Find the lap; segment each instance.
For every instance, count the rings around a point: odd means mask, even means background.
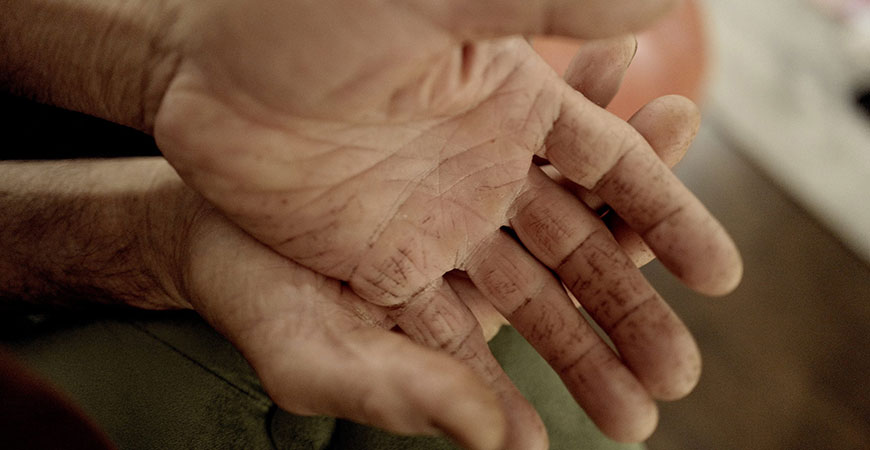
[[[137,312],[88,320],[55,320],[31,321],[18,332],[4,338],[3,344],[27,364],[66,392],[102,427],[119,448],[212,449],[230,448],[327,449],[455,449],[447,439],[399,436],[346,421],[322,417],[301,417],[279,410],[262,390],[253,371],[233,347],[192,312],[151,313]],[[641,447],[613,443],[600,433],[573,400],[556,375],[523,339],[512,328],[506,327],[489,344],[508,374],[539,411],[549,431],[552,449],[624,449]]]

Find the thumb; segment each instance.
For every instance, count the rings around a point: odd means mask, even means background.
[[[496,449],[502,446],[506,430],[505,420],[497,397],[471,370],[444,354],[417,345],[398,333],[367,327],[305,336],[305,342],[282,340],[279,333],[265,332],[272,344],[265,348],[261,339],[255,352],[243,352],[258,373],[267,392],[279,406],[293,413],[324,415],[343,418],[400,434],[445,434],[467,449]]]
[[[615,36],[642,29],[669,11],[680,0],[479,0],[475,1],[457,0],[434,2],[430,0],[411,0],[406,4],[465,39],[522,34],[558,35],[585,39]]]
[[[329,279],[280,256],[248,236],[217,213],[202,213],[189,253],[191,260],[185,285],[195,309],[239,349],[257,373],[265,390],[279,406],[293,413],[326,415],[343,418],[402,434],[435,434],[443,432],[465,447],[473,449],[496,449],[502,445],[506,431],[505,418],[497,395],[469,368],[445,354],[420,346],[404,336],[377,326],[390,327],[385,310],[366,302],[335,280]]]

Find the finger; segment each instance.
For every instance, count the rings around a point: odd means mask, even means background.
[[[393,310],[392,316],[401,329],[414,340],[428,347],[440,349],[470,367],[492,389],[497,393],[503,409],[507,415],[506,447],[512,449],[529,449],[548,448],[548,437],[542,421],[530,403],[523,397],[504,372],[489,350],[477,321],[456,295],[448,283],[441,281],[427,291],[415,296],[400,308]]]
[[[690,99],[677,95],[668,95],[653,100],[639,110],[629,119],[629,123],[647,142],[661,160],[668,168],[672,168],[683,158],[698,132],[701,122],[701,114],[697,107]]]
[[[699,111],[693,102],[684,97],[673,95],[658,98],[650,102],[633,115],[629,122],[646,140],[665,165],[672,169],[685,155],[700,127],[701,116]],[[655,259],[655,254],[644,241],[627,223],[616,215],[607,220],[608,227],[615,238],[636,265],[640,268]]]
[[[623,221],[618,217],[615,216],[607,220],[607,226],[616,241],[635,266],[639,268],[655,260],[655,254],[643,240],[643,238],[633,230]]]
[[[598,106],[606,107],[617,93],[625,73],[637,50],[637,38],[631,35],[622,37],[586,42],[576,54],[564,76],[568,84]],[[697,133],[700,122],[700,116],[696,106],[686,99],[678,96],[665,96],[654,100],[639,110],[629,121],[641,134],[667,165],[672,168],[683,156]],[[594,210],[602,208],[605,202],[584,188],[573,185],[572,190]]]
[[[469,449],[500,449],[505,432],[505,422],[501,402],[472,370],[444,354],[421,346],[398,334],[377,327],[390,328],[393,324],[385,310],[362,300],[346,287],[281,257],[230,224],[220,215],[212,214],[201,222],[201,231],[192,246],[189,286],[197,295],[190,299],[198,312],[233,342],[251,364],[269,395],[282,408],[298,414],[320,414],[344,418],[403,434],[432,434],[444,432]]]
[[[619,35],[642,29],[662,16],[676,4],[676,0],[490,0],[472,1],[454,0],[439,2],[424,0],[414,0],[404,2],[415,10],[463,38],[475,38],[521,34],[558,35],[582,38],[593,38]]]
[[[676,95],[670,95],[655,99],[642,108],[629,119],[629,123],[647,142],[661,160],[671,169],[683,159],[698,132],[701,122],[700,112],[695,104],[690,100],[684,97]],[[594,196],[591,193],[566,178],[553,168],[545,166],[541,168],[555,181],[561,185],[573,191],[582,190],[582,196]],[[596,209],[604,203],[598,199],[599,204],[587,202],[591,209]]]
[[[494,394],[471,370],[444,354],[415,344],[402,335],[372,328],[358,328],[354,330],[340,330],[341,336],[311,336],[304,348],[274,345],[271,350],[274,354],[250,358],[253,362],[281,358],[286,363],[278,369],[258,370],[267,391],[280,407],[298,414],[325,415],[344,418],[401,434],[436,434],[443,432],[464,446],[476,449],[500,449],[505,426],[500,403]],[[288,380],[295,380],[294,385],[288,385]]]
[[[612,101],[618,91],[627,70],[637,50],[637,41],[633,34],[619,37],[584,42],[570,63],[563,77],[568,84],[598,106],[605,107]]]
[[[735,245],[722,227],[657,156],[643,137],[626,123],[594,105],[576,92],[567,90],[562,112],[545,144],[544,156],[565,176],[581,186],[590,190],[610,205],[629,226],[641,235],[663,264],[691,288],[709,295],[722,295],[734,290],[742,275],[742,264]]]
[[[507,325],[509,323],[498,310],[494,307],[492,302],[476,289],[473,283],[469,282],[467,274],[459,271],[453,271],[445,275],[445,279],[457,295],[473,314],[481,327],[486,341],[489,342],[497,335],[503,325]]]
[[[565,190],[571,193],[597,214],[604,222],[624,251],[637,267],[642,267],[655,259],[655,254],[637,233],[617,215],[611,214],[606,204],[597,196],[563,176],[552,166],[547,165],[539,167],[546,175]]]
[[[279,378],[264,378],[264,385],[278,404],[292,412],[340,417],[401,434],[436,434],[443,432],[464,447],[476,449],[496,449],[502,447],[505,434],[505,421],[501,403],[489,387],[469,368],[445,354],[416,344],[401,334],[369,328],[358,328],[349,332],[341,330],[342,336],[323,336],[322,342],[309,342],[304,349],[276,349],[288,362],[284,371],[269,371]],[[284,388],[288,379],[309,381],[291,392]]]
[[[461,291],[472,295],[476,286],[556,371],[574,397],[603,432],[615,440],[637,442],[645,440],[654,430],[657,420],[657,409],[651,397],[634,375],[630,372],[578,311],[560,283],[552,274],[505,232],[499,232],[474,254],[468,264],[469,280],[455,280],[458,286],[468,285]]]
[[[697,105],[682,96],[665,96],[653,100],[638,111],[629,122],[649,144],[662,161],[671,169],[684,157],[700,126],[701,117]],[[635,264],[640,267],[655,259],[655,254],[636,232],[618,216],[612,215],[605,218],[608,228]],[[555,181],[579,197],[593,210],[598,210],[605,206],[604,202],[593,194],[562,176],[552,168],[541,167]]]
[[[653,397],[661,399],[679,398],[690,392],[696,383],[700,372],[700,356],[694,341],[685,326],[649,284],[594,213],[535,168],[530,171],[530,187],[518,199],[516,214],[509,222],[526,248],[546,266],[556,271],[559,277],[612,340],[624,361]]]

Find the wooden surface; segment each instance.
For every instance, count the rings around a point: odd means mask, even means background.
[[[698,389],[685,400],[662,405],[661,427],[648,443],[651,450],[690,449],[857,449],[870,449],[870,269],[746,160],[714,117],[708,117],[697,141],[686,160],[678,168],[678,173],[730,230],[744,255],[746,271],[743,283],[733,295],[720,299],[708,299],[689,292],[657,265],[646,270],[661,293],[668,299],[697,337],[704,357],[704,372]]]

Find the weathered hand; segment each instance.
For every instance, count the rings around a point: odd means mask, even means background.
[[[445,433],[466,447],[476,449],[498,449],[506,434],[504,414],[495,393],[465,365],[443,353],[420,346],[390,329],[394,326],[386,308],[376,306],[358,297],[346,286],[282,257],[252,238],[178,184],[171,195],[187,198],[188,210],[180,215],[197,217],[190,221],[183,246],[185,259],[170,267],[184,267],[183,276],[175,276],[182,296],[208,321],[225,335],[248,359],[272,399],[282,408],[300,414],[318,414],[345,418],[400,433],[416,434]],[[172,174],[166,165],[162,172]]]
[[[284,408],[296,412],[339,416],[402,433],[444,432],[471,448],[487,448],[500,441],[504,428],[501,410],[487,387],[454,360],[416,346],[387,329],[393,326],[388,309],[367,303],[340,284],[280,257],[250,238],[210,208],[198,214],[183,254],[189,255],[185,295],[202,315],[229,337],[253,365],[273,399]],[[662,98],[649,105],[631,121],[670,167],[682,157],[698,116],[690,102],[677,98]],[[485,327],[497,315],[488,299],[461,273],[448,274],[449,284]],[[623,39],[588,45],[576,60],[604,68],[628,59],[631,44]],[[633,233],[617,222],[614,229],[624,250],[639,266],[649,261],[649,253]],[[608,97],[603,85],[616,80],[611,76],[600,76],[588,96],[605,104]],[[623,406],[648,412],[649,402]],[[571,189],[579,189],[564,179],[559,181]],[[587,326],[581,325],[581,330],[594,340]],[[194,201],[190,209],[197,210],[203,203]],[[541,445],[546,437],[533,435]]]
[[[496,38],[514,32],[553,31],[578,35],[620,30],[636,19],[597,13],[637,9],[601,2],[543,2],[538,16],[524,2],[493,1],[481,2],[408,2],[388,8],[380,2],[265,2],[216,5],[180,12],[173,37],[179,40],[177,69],[158,110],[154,131],[160,147],[185,180],[255,237],[302,266],[346,283],[370,303],[391,308],[389,316],[411,337],[466,360],[500,390],[512,423],[509,431],[531,438],[535,419],[488,354],[475,322],[459,298],[464,290],[444,281],[443,275],[458,268],[546,356],[596,422],[611,436],[627,440],[643,439],[653,429],[655,410],[650,398],[677,398],[696,383],[697,353],[684,327],[645,281],[595,215],[531,164],[534,154],[549,160],[562,174],[607,202],[689,286],[709,294],[727,293],[740,278],[740,261],[731,241],[693,196],[677,181],[637,131],[597,107],[551,72],[521,38]],[[591,331],[565,296],[560,281],[568,286],[612,338],[629,370]],[[501,228],[510,225],[516,238]]]
[[[564,76],[567,82],[591,101],[602,107],[608,107],[620,87],[623,75],[631,62],[636,51],[637,41],[633,36],[592,41],[587,41],[580,52],[574,57]],[[698,126],[699,116],[694,105],[680,97],[663,97],[650,104],[631,119],[630,123],[641,133],[665,164],[672,168],[684,157]],[[616,215],[609,215],[607,207],[601,200],[587,190],[568,180],[549,164],[541,168],[551,178],[600,214],[612,235],[637,267],[641,267],[654,260],[655,256],[640,236]],[[480,323],[487,341],[493,338],[502,326],[508,323],[484,296],[478,294],[462,296],[466,303]]]
[[[471,24],[461,22],[444,25],[441,15],[413,2],[394,9],[367,2],[302,4],[265,3],[199,8],[193,14],[180,14],[179,29],[201,34],[184,41],[176,73],[162,101],[154,132],[168,158],[189,182],[249,232],[283,254],[318,271],[349,282],[367,300],[396,305],[463,262],[481,240],[506,221],[526,183],[532,154],[548,157],[568,178],[616,199],[606,199],[640,230],[648,228],[667,211],[652,207],[648,198],[625,194],[625,188],[649,191],[671,210],[690,201],[672,177],[666,176],[656,185],[649,185],[663,169],[634,130],[599,110],[560,81],[520,39],[464,40]],[[659,255],[696,288],[714,293],[725,290],[734,283],[733,273],[720,274],[716,262],[701,266],[667,250],[671,240],[664,238]],[[476,34],[504,32],[510,9],[474,25]],[[384,279],[398,269],[407,280]],[[701,215],[696,205],[680,216]],[[534,27],[514,22],[512,32]],[[635,166],[649,162],[651,170]]]

